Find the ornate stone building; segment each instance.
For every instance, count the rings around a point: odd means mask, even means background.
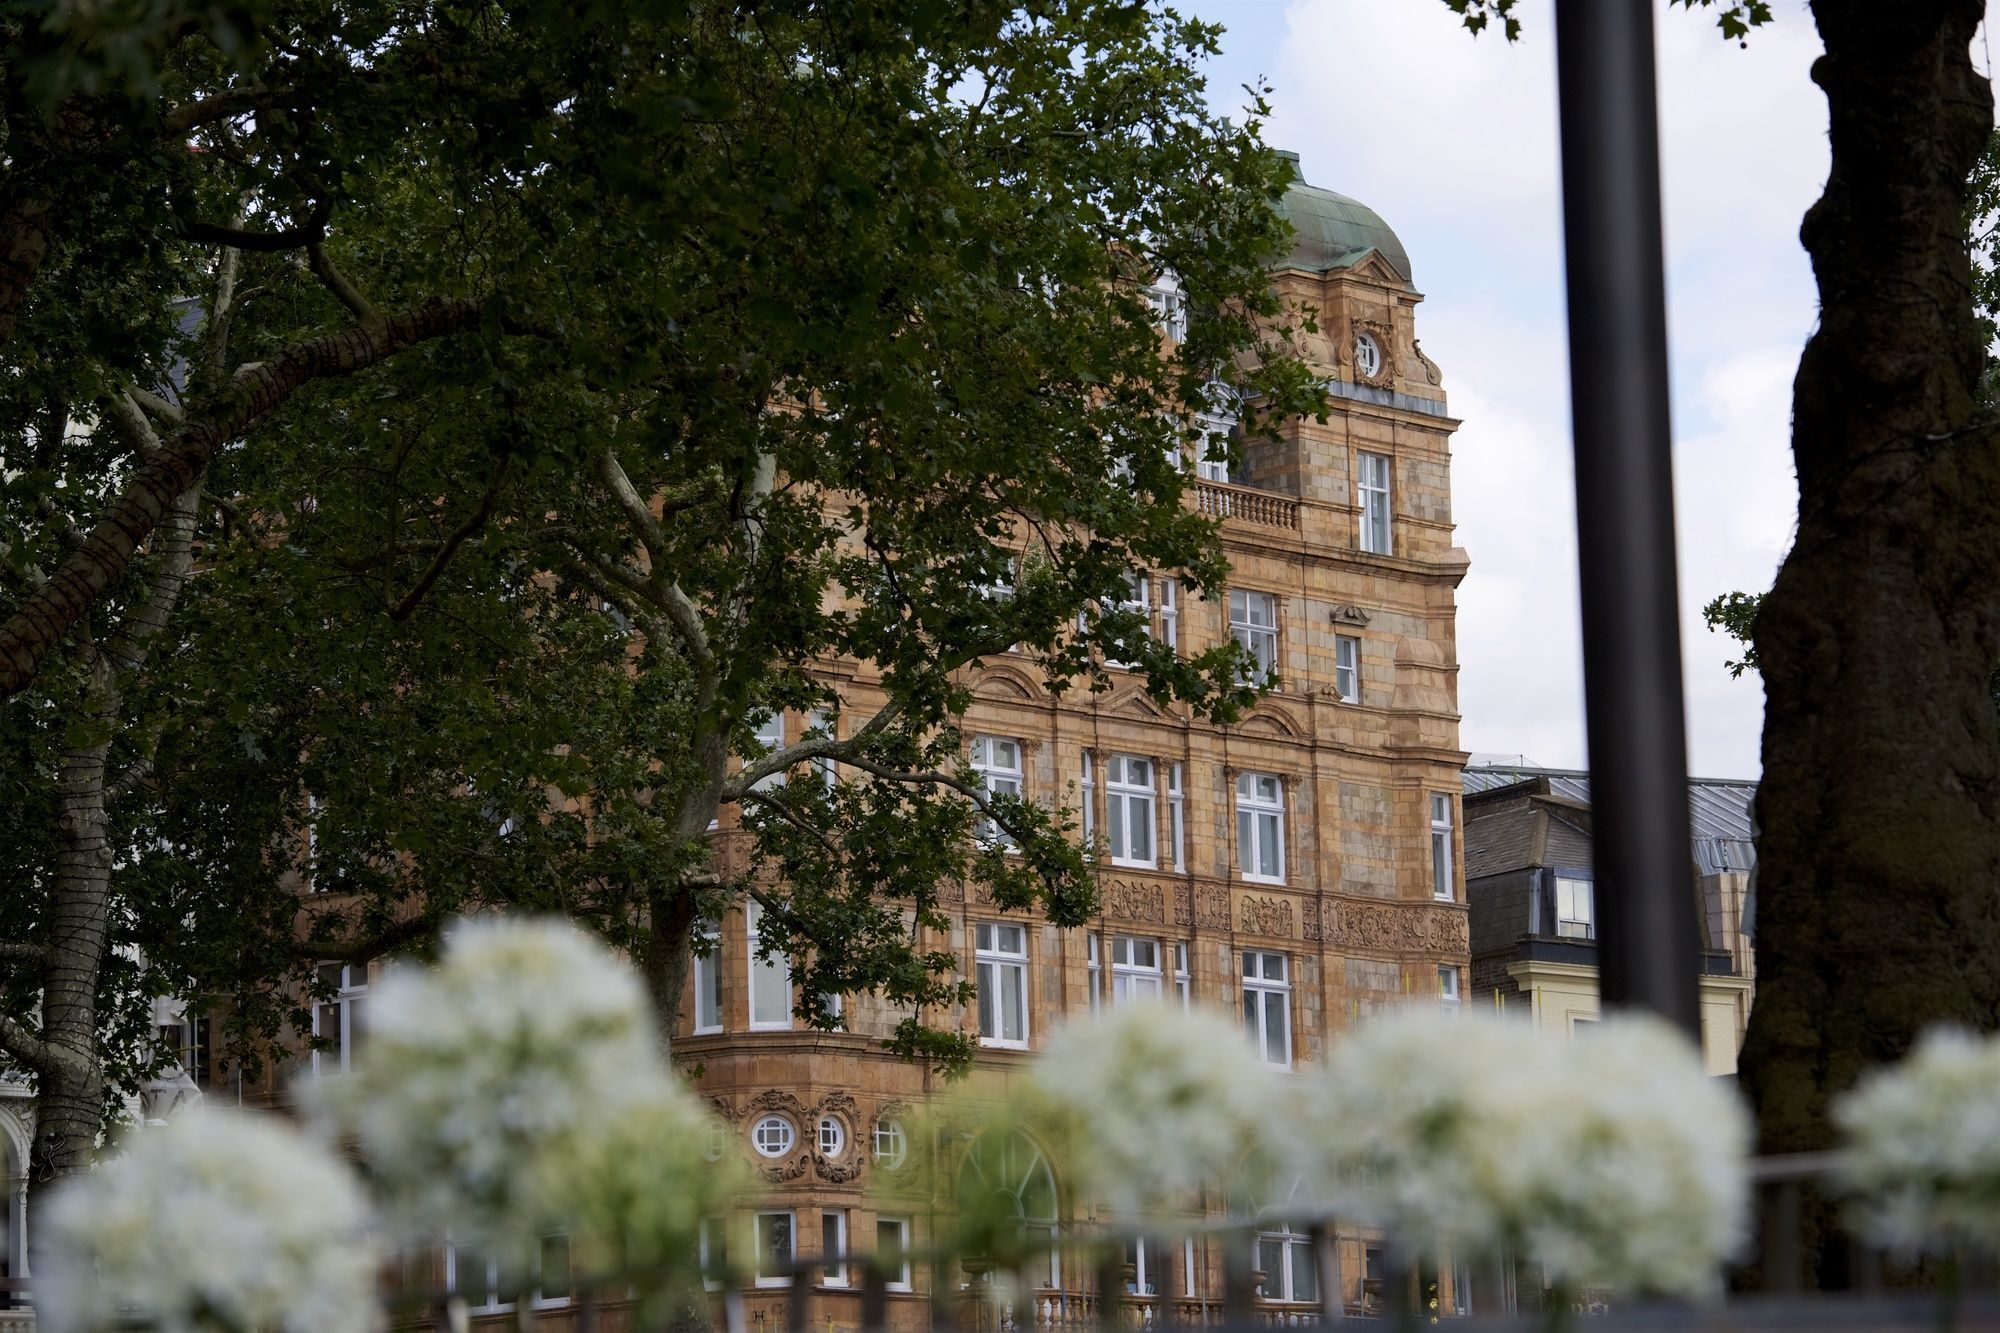
[[[980,1037],[975,1087],[997,1098],[1050,1030],[1098,1006],[1160,1000],[1234,1011],[1271,1065],[1309,1066],[1358,1021],[1392,1003],[1456,1002],[1468,984],[1468,932],[1462,867],[1454,593],[1469,563],[1452,541],[1448,414],[1438,371],[1419,348],[1410,261],[1393,231],[1363,204],[1304,184],[1286,196],[1296,243],[1272,273],[1280,293],[1317,307],[1319,331],[1307,351],[1331,381],[1329,421],[1286,422],[1281,443],[1253,442],[1239,476],[1198,458],[1191,502],[1219,518],[1233,572],[1226,595],[1196,600],[1154,574],[1135,579],[1133,595],[1160,634],[1191,653],[1233,634],[1277,670],[1282,686],[1234,726],[1214,726],[1151,700],[1136,677],[1100,694],[1048,695],[1028,657],[994,656],[966,680],[975,701],[963,723],[971,760],[995,787],[1081,810],[1085,831],[1100,840],[1101,918],[1068,931],[961,894],[934,945],[959,955],[978,1004],[932,1018]],[[839,1034],[798,1027],[784,965],[757,960],[755,908],[726,915],[715,954],[695,967],[677,1045],[732,1132],[714,1150],[745,1153],[775,1186],[771,1200],[712,1238],[735,1256],[795,1255],[925,1243],[924,1201],[888,1202],[912,1143],[903,1118],[930,1093],[923,1071],[880,1050],[897,1017],[864,997],[849,997]],[[1099,1220],[1039,1144],[1020,1134],[956,1145],[957,1170],[997,1173],[1019,1195],[1024,1225],[1060,1236]],[[1220,1299],[1224,1255],[1211,1240],[1173,1254],[1130,1252],[1129,1288],[1142,1308],[1164,1299]],[[1256,1247],[1265,1300],[1318,1304],[1317,1275],[1304,1238],[1273,1232]],[[1093,1281],[1057,1260],[1029,1277],[1042,1317],[1087,1317]],[[807,1297],[809,1327],[851,1330],[860,1322],[854,1274],[832,1272]],[[870,715],[880,695],[866,663],[826,663],[822,675],[843,697],[842,731]],[[1338,1243],[1345,1301],[1356,1309],[1379,1298],[1370,1244],[1345,1233]],[[915,1270],[892,1284],[890,1323],[920,1326],[932,1274]],[[781,1324],[791,1293],[759,1285],[746,1292],[750,1323]],[[809,721],[792,715],[772,740],[795,739]],[[1210,1215],[1246,1201],[1217,1197],[1203,1205]],[[1455,1307],[1448,1274],[1439,1309]],[[1174,293],[1157,297],[1171,322]]]

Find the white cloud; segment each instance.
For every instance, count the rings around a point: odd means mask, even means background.
[[[1214,1],[1201,7],[1248,39],[1251,50],[1224,38],[1232,69],[1268,71],[1275,86],[1268,140],[1300,151],[1306,179],[1367,201],[1399,231],[1428,302],[1417,313],[1425,348],[1443,368],[1454,412],[1466,422],[1453,444],[1458,539],[1474,562],[1459,595],[1460,702],[1467,749],[1526,753],[1547,764],[1579,765],[1585,760],[1561,249],[1552,10],[1548,0],[1523,5],[1524,38],[1512,47],[1492,33],[1473,40],[1439,0],[1291,0],[1280,26],[1262,8]],[[1796,231],[1826,172],[1825,104],[1807,71],[1820,46],[1803,3],[1793,0],[1743,50],[1719,37],[1710,15],[1658,3],[1659,71],[1675,412],[1678,521],[1691,765],[1698,773],[1755,775],[1763,696],[1755,679],[1732,681],[1721,666],[1732,647],[1703,628],[1698,608],[1719,592],[1765,590],[1788,542],[1795,503],[1788,452],[1790,375],[1816,313],[1816,292]]]

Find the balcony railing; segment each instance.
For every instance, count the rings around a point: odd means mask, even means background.
[[[1200,480],[1196,482],[1197,509],[1205,515],[1276,527],[1296,531],[1299,526],[1299,502],[1293,498],[1231,483]]]

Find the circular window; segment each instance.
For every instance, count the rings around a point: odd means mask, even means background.
[[[845,1128],[837,1117],[827,1116],[820,1119],[818,1127],[818,1144],[820,1153],[827,1158],[834,1158],[840,1155],[845,1145]]]
[[[876,1161],[884,1167],[893,1170],[900,1167],[907,1158],[908,1142],[903,1127],[896,1120],[882,1120],[876,1126],[874,1133],[874,1152]]]
[[[1364,378],[1372,378],[1378,375],[1382,368],[1381,348],[1372,334],[1362,333],[1356,336],[1354,351],[1356,368]]]
[[[795,1140],[795,1131],[791,1122],[782,1116],[769,1115],[756,1122],[751,1133],[753,1145],[759,1154],[773,1158],[782,1156],[791,1150]]]
[[[729,1127],[720,1120],[712,1120],[708,1126],[704,1151],[707,1158],[712,1161],[720,1160],[726,1150],[729,1133]]]

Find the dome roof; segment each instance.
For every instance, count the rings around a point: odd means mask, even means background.
[[[1323,272],[1349,267],[1373,249],[1407,282],[1413,277],[1408,256],[1396,234],[1375,211],[1354,199],[1295,179],[1283,198],[1281,209],[1294,228],[1293,245],[1281,266]],[[1297,154],[1280,150],[1280,155],[1292,159],[1296,171]]]

